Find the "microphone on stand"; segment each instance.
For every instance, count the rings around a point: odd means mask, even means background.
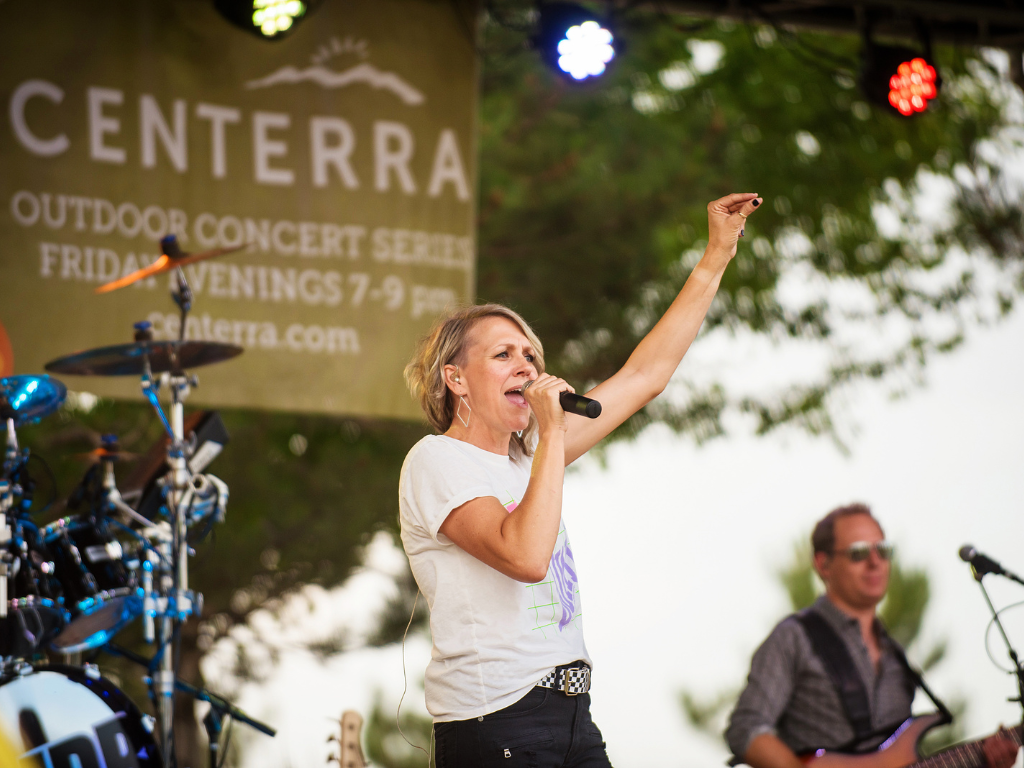
[[[985,574],[993,573],[1024,585],[1024,581],[1020,577],[1005,569],[996,561],[979,552],[972,545],[966,544],[959,549],[960,559],[971,564],[975,577],[979,582]]]

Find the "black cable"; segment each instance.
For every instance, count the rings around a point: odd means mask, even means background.
[[[221,752],[219,761],[216,768],[223,768],[225,763],[229,746],[234,722],[235,718],[228,714],[224,715],[229,719],[227,728],[221,740],[220,748]]]
[[[157,670],[166,645],[162,640],[158,645],[153,657],[148,661],[148,670],[151,676]]]
[[[678,21],[678,14],[673,13],[667,8],[664,2],[656,4],[656,12],[659,17],[659,21],[672,27],[677,32],[684,34],[690,34],[704,31],[713,24],[718,20],[714,18],[703,21],[699,21],[689,24],[683,24]],[[639,2],[634,2],[626,6],[626,11],[633,10],[639,6]]]
[[[826,60],[830,60],[837,66],[845,68],[851,71],[856,71],[858,68],[858,63],[843,56],[839,56],[811,45],[801,36],[797,33],[793,33],[778,26],[773,23],[773,27],[779,32],[781,36],[787,37],[801,47],[811,54]]]
[[[217,522],[214,514],[209,515],[205,526],[199,533],[199,534],[191,538],[187,538],[187,543],[196,544],[203,542],[208,535],[212,532]]]
[[[778,24],[774,18],[762,10],[759,6],[755,6],[752,11],[764,23],[770,26],[782,40],[787,41],[803,48],[812,55],[810,56],[794,47],[783,42],[791,53],[804,63],[830,76],[834,76],[840,73],[839,69],[834,68],[830,69],[823,65],[819,59],[831,60],[833,67],[845,68],[848,72],[856,72],[858,68],[857,62],[848,59],[817,48],[806,42],[799,34],[786,29]]]
[[[174,646],[172,662],[172,670],[174,674],[177,678],[177,672],[180,666],[181,646],[181,622],[177,622],[173,634],[173,640]]]
[[[170,567],[170,565],[160,552],[158,548],[154,547],[140,534],[133,529],[117,520],[113,520],[108,518],[108,522],[112,523],[125,531],[142,543],[145,549],[155,552],[160,560],[167,566]]]
[[[485,3],[483,9],[497,25],[511,31],[529,35],[535,32],[535,25],[523,26],[519,26],[510,22],[499,13],[497,9],[497,4],[491,0]]]
[[[461,5],[460,0],[451,0],[454,12],[458,18],[461,26],[462,26],[468,40],[476,53],[480,53],[477,44],[476,35],[471,22],[463,12]]]
[[[177,674],[180,667],[181,639],[181,622],[174,620],[174,626],[171,642],[173,643],[171,665],[172,681],[177,679]],[[173,765],[177,765],[176,746],[176,741],[173,725],[169,738]],[[172,711],[172,724],[174,719],[176,689],[174,688],[172,682],[172,689],[170,699],[170,704]],[[175,604],[175,612],[179,609]]]
[[[52,495],[49,501],[43,507],[38,510],[31,513],[35,515],[41,514],[48,510],[57,499],[59,495],[57,486],[58,486],[55,474],[47,462],[39,454],[31,453],[28,459],[34,459],[42,464],[50,480],[52,491]]]

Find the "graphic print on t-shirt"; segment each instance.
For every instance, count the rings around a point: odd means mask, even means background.
[[[506,490],[506,494],[508,494],[509,501],[501,502],[506,509],[510,513],[516,509],[518,504],[513,495]]]
[[[535,623],[534,630],[540,630],[545,638],[550,628],[557,625],[558,631],[562,631],[582,615],[577,611],[579,606],[579,593],[577,573],[573,555],[565,529],[559,531],[546,580],[528,586],[533,596],[533,604],[529,609],[532,613]],[[509,513],[517,509],[518,503],[510,492],[505,488],[508,500],[501,503]]]
[[[575,563],[566,532],[563,527],[559,532],[546,580],[528,586],[532,593],[533,603],[529,609],[535,622],[534,631],[540,631],[546,639],[555,626],[561,632],[571,625],[578,629],[577,619],[581,617],[578,582]]]
[[[554,579],[562,612],[558,625],[559,631],[563,630],[574,618],[577,588],[577,578],[574,560],[567,536],[565,536],[561,547],[557,549],[552,556],[549,570]]]

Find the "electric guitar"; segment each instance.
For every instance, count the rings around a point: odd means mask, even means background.
[[[340,768],[368,768],[361,747],[361,731],[363,719],[356,711],[348,710],[343,713],[339,722],[340,730],[337,736],[332,735],[328,739],[328,743],[336,740],[339,744],[339,754],[329,756],[327,762],[338,762]]]
[[[854,755],[830,752],[820,750],[800,757],[805,764],[814,768],[905,768],[909,766],[916,768],[985,768],[986,764],[982,749],[982,739],[957,745],[925,758],[921,757],[918,750],[920,741],[927,731],[941,723],[942,715],[936,714],[910,718],[883,743],[876,752]],[[1022,724],[1012,728],[1000,732],[1021,747],[1022,742]]]

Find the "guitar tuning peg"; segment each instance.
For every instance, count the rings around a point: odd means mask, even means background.
[[[335,755],[329,755],[326,761],[327,764],[330,764],[332,762],[337,762],[341,765],[340,757]]]
[[[332,734],[328,737],[327,742],[328,743],[335,741],[338,741],[340,744],[340,740],[338,736]]]

